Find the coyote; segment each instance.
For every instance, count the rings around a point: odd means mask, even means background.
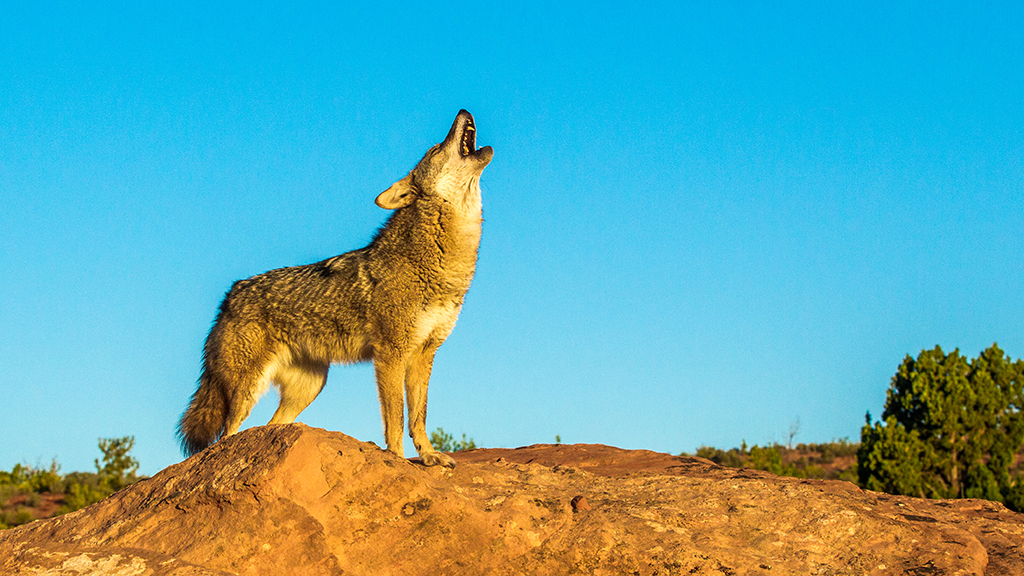
[[[203,367],[198,386],[178,426],[177,434],[185,455],[195,454],[224,436],[235,434],[271,382],[278,387],[281,401],[269,424],[290,423],[312,402],[324,386],[330,364],[372,361],[374,365],[388,451],[403,455],[403,387],[408,406],[409,433],[424,464],[454,467],[454,460],[432,447],[425,428],[428,383],[436,350],[451,333],[475,271],[482,224],[480,176],[494,155],[490,145],[477,150],[473,115],[461,109],[443,142],[430,148],[411,172],[376,197],[377,206],[394,211],[366,247],[308,265],[277,269],[234,283],[224,298],[203,350]]]

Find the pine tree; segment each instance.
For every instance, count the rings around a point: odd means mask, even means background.
[[[862,431],[862,444],[858,454],[859,477],[863,487],[892,493],[935,498],[982,498],[1004,502],[1013,509],[1024,507],[1024,478],[1010,476],[1014,455],[1024,443],[1024,360],[1013,361],[994,344],[969,362],[955,350],[947,355],[939,347],[921,352],[917,358],[906,357],[891,382],[881,422],[871,425],[870,416]]]

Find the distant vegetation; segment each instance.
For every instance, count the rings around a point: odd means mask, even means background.
[[[749,468],[768,471],[777,475],[801,478],[846,480],[853,482],[857,482],[856,454],[860,445],[844,439],[828,443],[816,444],[798,444],[794,446],[784,446],[777,443],[763,447],[756,445],[748,448],[745,441],[740,448],[725,450],[704,446],[700,447],[693,455],[707,459],[724,466]]]
[[[450,434],[447,433],[440,427],[430,434],[430,441],[435,450],[447,453],[471,450],[478,448],[475,442],[472,438],[467,439],[466,434],[462,434],[461,440],[457,440]]]
[[[870,490],[928,498],[978,498],[1002,502],[1013,511],[1024,511],[1024,360],[1013,360],[994,344],[975,359],[967,360],[956,351],[946,355],[940,347],[922,351],[916,359],[907,355],[891,382],[881,422],[872,423],[868,413],[859,444],[843,440],[825,444],[753,446],[724,450],[704,446],[694,454],[725,466],[753,468],[791,477],[848,480]],[[797,432],[791,428],[790,441]]]
[[[98,501],[140,479],[137,475],[138,462],[129,454],[134,445],[134,437],[128,436],[121,438],[99,439],[99,448],[103,455],[101,459],[95,459],[96,472],[72,472],[65,475],[60,475],[60,466],[54,459],[48,467],[36,467],[18,464],[9,472],[0,470],[0,530],[30,522],[36,519],[52,517],[82,508]]]

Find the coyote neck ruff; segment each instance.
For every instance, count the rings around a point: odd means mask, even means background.
[[[194,454],[224,436],[234,434],[271,383],[279,387],[280,404],[269,424],[290,423],[323,389],[330,363],[374,362],[388,451],[402,455],[403,409],[408,404],[409,433],[424,464],[454,466],[454,460],[431,447],[425,428],[427,391],[434,354],[453,329],[474,273],[482,225],[480,175],[493,156],[491,147],[476,148],[474,117],[464,110],[458,113],[445,140],[429,150],[413,170],[378,196],[375,203],[394,212],[368,246],[314,264],[277,269],[235,283],[222,301],[217,319],[206,340],[200,382],[179,425],[178,434],[185,454]]]

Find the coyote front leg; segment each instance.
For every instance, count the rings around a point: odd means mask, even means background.
[[[449,456],[435,450],[430,441],[425,427],[428,385],[435,353],[440,343],[428,345],[422,352],[413,355],[406,374],[405,387],[408,405],[409,419],[409,433],[419,454],[426,466],[442,465],[451,468],[455,468],[455,461]]]
[[[404,456],[403,443],[403,410],[404,406],[403,383],[406,371],[406,362],[399,354],[376,354],[374,360],[378,391],[384,426],[384,432],[387,449],[399,456]]]

